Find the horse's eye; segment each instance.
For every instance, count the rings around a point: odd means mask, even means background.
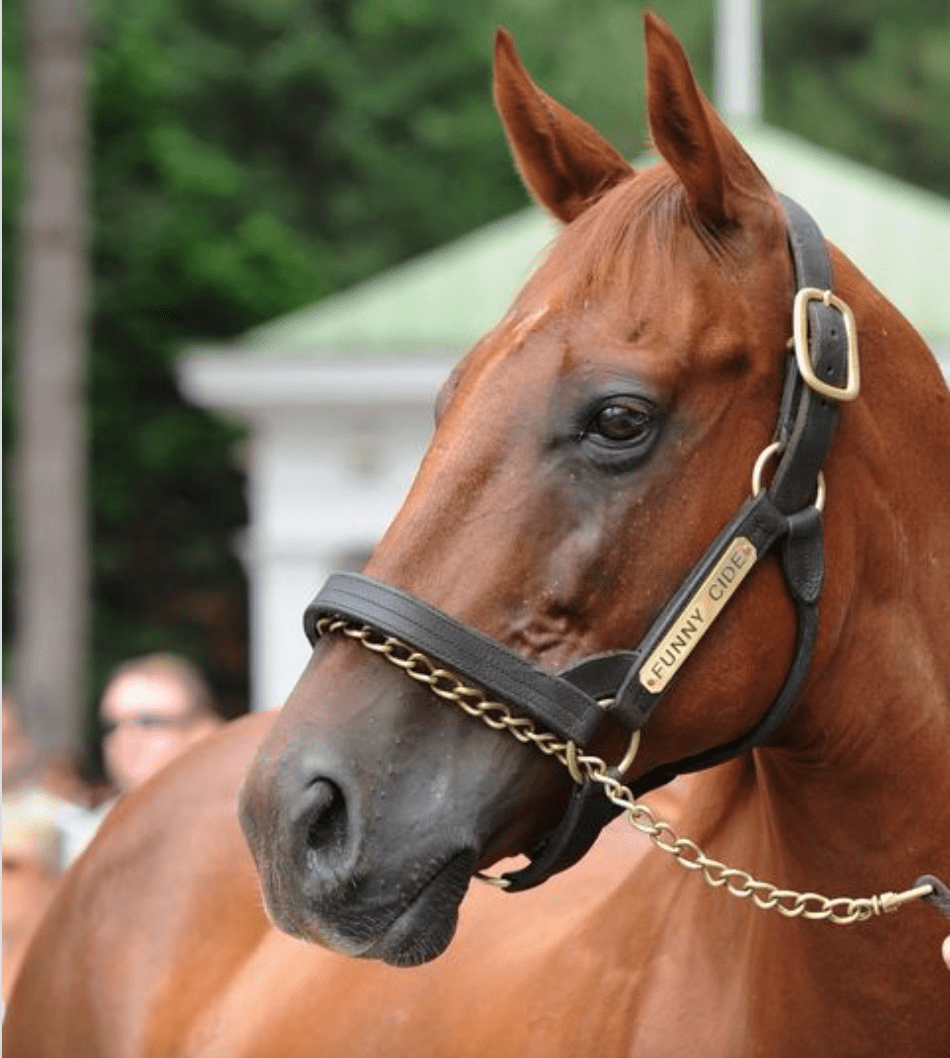
[[[603,440],[609,443],[629,445],[645,439],[650,431],[653,421],[650,407],[643,402],[632,398],[614,400],[599,409],[589,424],[586,432],[590,436]]]

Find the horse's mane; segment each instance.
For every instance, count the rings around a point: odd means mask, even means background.
[[[663,270],[663,281],[671,281],[681,272],[678,251],[684,244],[682,234],[688,231],[716,261],[729,257],[736,227],[727,223],[717,228],[703,224],[691,208],[685,186],[669,165],[661,163],[638,171],[609,190],[566,227],[552,245],[547,258],[523,292],[529,300],[554,301],[567,310],[576,309],[609,281],[616,289],[635,291],[637,274],[646,259],[652,271]],[[749,200],[758,200],[765,210],[773,210],[779,224],[776,202],[763,178],[749,179],[755,164],[748,160],[732,174],[724,174],[732,194]]]
[[[652,268],[669,269],[672,276],[676,266],[676,230],[692,220],[683,186],[671,169],[663,164],[639,172],[608,191],[579,217],[564,228],[549,250],[549,255],[525,289],[524,294],[531,301],[537,295],[568,310],[576,308],[607,283],[618,284],[620,289],[633,289],[636,271],[648,256]],[[692,225],[713,253],[718,252],[715,236]]]

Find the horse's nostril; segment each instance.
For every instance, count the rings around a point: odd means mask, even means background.
[[[305,839],[309,858],[338,854],[342,851],[346,841],[347,819],[345,798],[339,787],[331,780],[319,778],[310,783],[309,794],[311,799],[305,822],[306,827]]]

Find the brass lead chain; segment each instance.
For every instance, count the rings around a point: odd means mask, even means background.
[[[799,917],[845,925],[896,911],[905,904],[929,895],[933,888],[928,883],[899,893],[889,892],[862,898],[831,898],[815,893],[783,889],[711,858],[690,839],[679,837],[671,826],[657,817],[647,805],[637,802],[629,788],[611,775],[608,765],[602,758],[580,752],[575,744],[536,730],[532,720],[514,715],[508,705],[488,698],[483,692],[462,682],[456,675],[394,637],[361,624],[336,617],[322,617],[317,623],[318,634],[341,633],[382,657],[417,682],[426,685],[439,698],[451,702],[495,730],[506,730],[522,743],[535,745],[540,751],[563,762],[578,785],[589,779],[600,784],[608,800],[626,813],[631,825],[649,838],[657,848],[669,854],[685,869],[695,871],[713,888],[724,888],[733,896],[750,900],[761,909],[773,910],[786,917]],[[637,747],[634,739],[621,767],[621,773],[628,768]]]

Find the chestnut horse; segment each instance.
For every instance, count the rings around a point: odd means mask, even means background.
[[[699,91],[679,44],[662,22],[646,17],[649,119],[661,164],[638,173],[596,132],[533,85],[503,33],[496,44],[496,98],[516,161],[531,192],[566,226],[502,322],[462,362],[439,396],[435,437],[408,498],[360,579],[335,580],[307,614],[315,652],[282,712],[234,724],[121,804],[66,883],[28,959],[7,1013],[7,1058],[223,1058],[333,1056],[661,1056],[950,1055],[950,981],[939,959],[946,921],[922,899],[916,876],[950,874],[950,408],[946,386],[925,342],[841,252],[806,234]],[[621,818],[575,866],[524,896],[469,882],[505,858],[527,853],[542,876],[578,857],[615,806],[650,826],[633,795],[683,770],[696,773],[655,794],[653,804],[726,869],[656,828],[676,857],[655,850]],[[792,317],[804,254],[832,268],[834,297],[817,290]],[[839,323],[830,381],[821,379],[813,348],[828,313]],[[817,895],[868,898],[883,891],[910,891],[896,915],[875,915],[894,900],[829,903]],[[438,673],[443,646],[462,671]],[[704,863],[711,885],[676,859]]]

